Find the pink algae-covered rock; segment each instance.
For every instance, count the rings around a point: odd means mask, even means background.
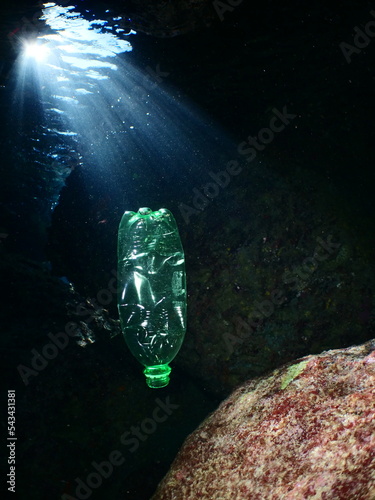
[[[274,371],[271,375],[248,381],[240,387],[186,439],[169,472],[160,484],[152,500],[238,500],[242,499],[255,500],[375,500],[375,340],[361,346],[324,352],[319,355],[308,356]]]

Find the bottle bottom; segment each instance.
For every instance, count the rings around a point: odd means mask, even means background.
[[[166,386],[169,384],[170,378],[171,369],[168,364],[159,365],[149,366],[145,368],[143,372],[146,377],[146,381],[147,385],[151,388],[161,388]]]

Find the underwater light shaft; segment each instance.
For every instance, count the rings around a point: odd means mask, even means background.
[[[19,110],[20,123],[30,116],[22,111],[22,104],[28,99],[42,107],[43,134],[59,139],[74,138],[75,148],[82,158],[85,180],[98,194],[110,197],[114,205],[123,206],[124,202],[139,206],[149,201],[167,206],[178,185],[181,197],[201,182],[203,172],[213,169],[224,159],[223,153],[233,155],[234,146],[221,129],[209,121],[191,103],[185,104],[177,90],[168,91],[168,68],[161,67],[163,78],[159,77],[160,64],[155,62],[156,73],[149,67],[137,67],[127,53],[133,49],[129,42],[105,31],[104,21],[88,21],[72,8],[49,4],[43,11],[43,19],[48,27],[48,32],[39,36],[37,43],[49,48],[48,56],[34,64],[32,58],[20,57],[17,65],[18,79],[14,102]],[[132,31],[125,36],[136,34]]]

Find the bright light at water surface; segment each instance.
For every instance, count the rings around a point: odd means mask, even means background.
[[[106,26],[107,22],[101,20],[89,21],[83,18],[79,12],[76,12],[72,6],[64,7],[50,3],[45,5],[41,19],[55,32],[40,36],[39,39],[49,44],[50,48],[56,50],[56,56],[61,58],[62,61],[83,69],[102,66],[109,67],[108,64],[101,63],[100,59],[109,57],[113,57],[120,53],[132,50],[131,44],[127,41],[119,38],[114,33],[103,32],[102,28]],[[116,65],[112,65],[112,69],[116,69]],[[128,34],[135,34],[134,31]]]
[[[34,42],[26,42],[24,43],[23,52],[26,57],[35,59],[39,62],[45,60],[50,52],[50,49],[44,44],[42,44],[36,41],[32,41]]]

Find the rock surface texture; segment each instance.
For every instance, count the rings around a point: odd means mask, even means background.
[[[188,500],[203,499],[300,500],[304,499],[325,500],[375,500],[375,340],[357,347],[328,351],[321,354],[308,356],[274,371],[271,375],[249,381],[242,385],[193,433],[188,437],[168,473],[159,486],[152,500]]]

